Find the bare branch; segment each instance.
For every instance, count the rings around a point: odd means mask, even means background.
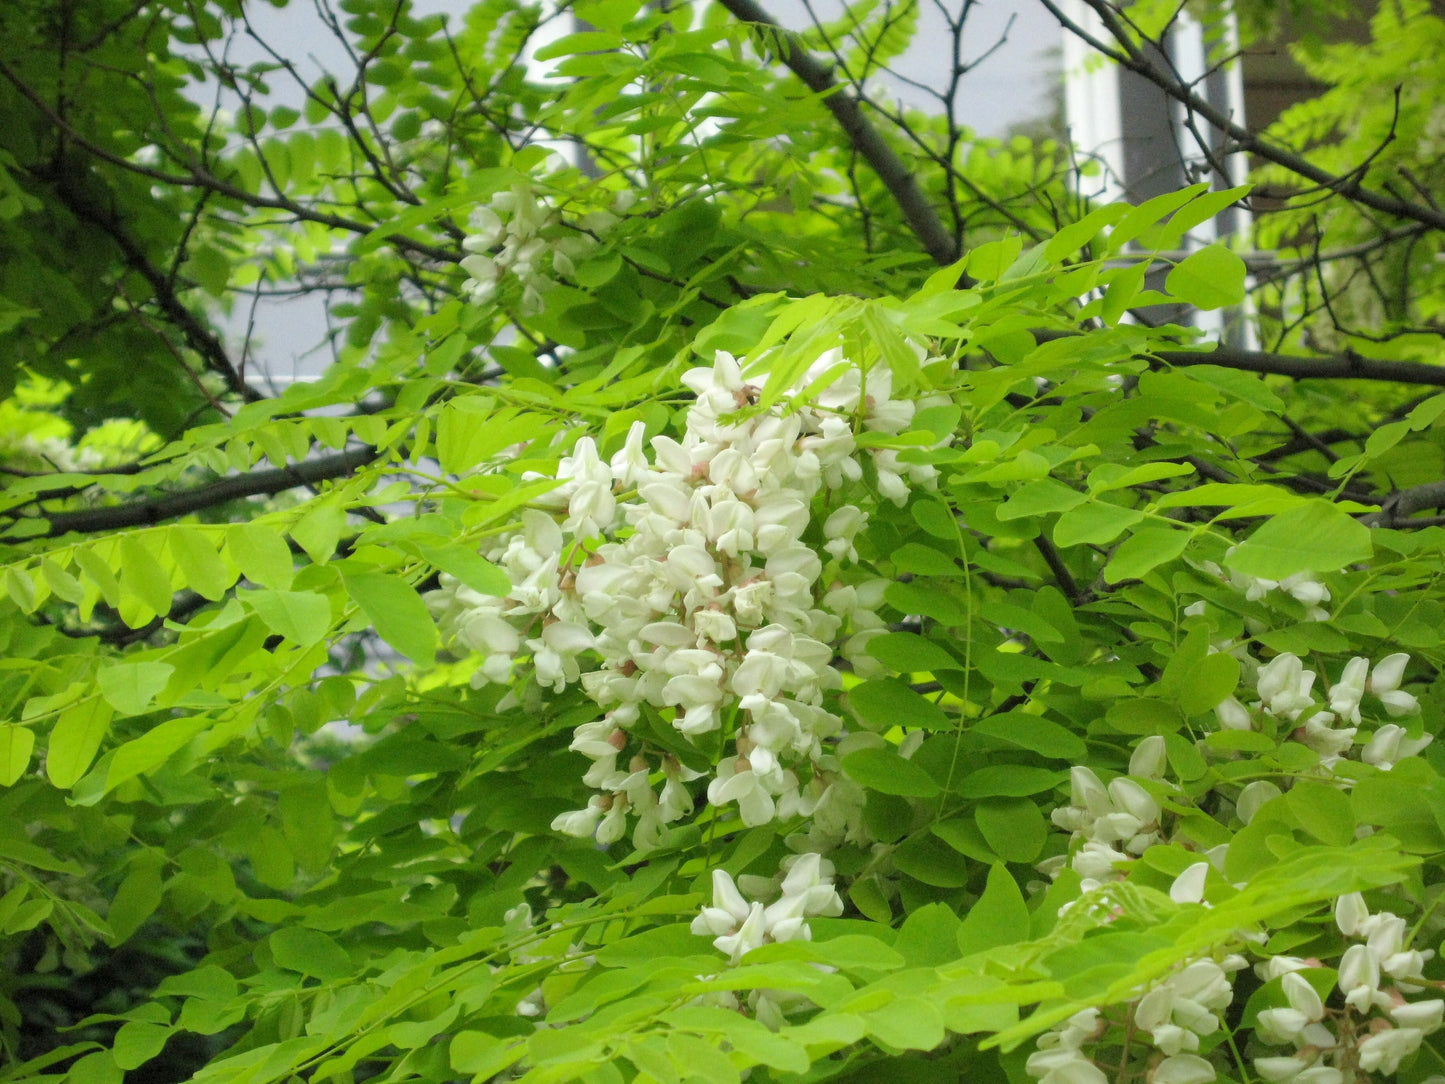
[[[875,171],[898,205],[913,232],[930,256],[942,266],[952,263],[959,258],[958,246],[917,185],[912,172],[898,156],[864,115],[857,100],[834,79],[831,70],[807,52],[798,36],[783,28],[753,0],[718,0],[726,9],[741,21],[764,27],[784,45],[783,62],[809,89],[818,94],[859,153]]]
[[[87,533],[150,525],[246,497],[277,494],[288,489],[346,476],[375,460],[380,453],[376,447],[367,445],[276,469],[230,476],[195,488],[113,506],[21,518],[28,520],[42,518],[48,522],[48,530],[27,537],[56,537],[70,532]]]
[[[1120,23],[1117,11],[1105,0],[1084,0],[1100,17],[1118,44],[1116,48],[1102,41],[1067,16],[1053,0],[1040,0],[1064,28],[1125,68],[1142,76],[1218,130],[1225,133],[1243,150],[1281,166],[1321,187],[1358,203],[1397,217],[1411,220],[1445,231],[1445,211],[1363,187],[1359,168],[1341,177],[1315,165],[1303,157],[1268,141],[1240,124],[1184,84],[1159,69],[1143,52],[1131,43],[1127,29]]]

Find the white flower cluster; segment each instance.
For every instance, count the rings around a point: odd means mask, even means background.
[[[1037,1049],[1028,1057],[1025,1070],[1043,1084],[1108,1084],[1109,1078],[1084,1051],[1086,1045],[1098,1039],[1108,1029],[1097,1008],[1090,1008],[1074,1014],[1063,1024],[1041,1035],[1037,1041]]]
[[[1439,998],[1411,1001],[1405,996],[1422,991],[1422,967],[1433,952],[1408,948],[1406,920],[1385,910],[1371,915],[1360,893],[1343,896],[1335,906],[1336,925],[1351,942],[1339,962],[1337,985],[1344,1004],[1340,1009],[1329,1009],[1313,985],[1300,972],[1319,965],[1318,961],[1276,956],[1255,969],[1263,980],[1279,978],[1287,1006],[1260,1011],[1254,1035],[1260,1045],[1292,1048],[1291,1053],[1254,1056],[1255,1073],[1272,1084],[1344,1084],[1355,1079],[1352,1070],[1385,1074],[1395,1074],[1403,1059],[1418,1049],[1424,1036],[1439,1029],[1445,1016],[1445,1001]]]
[[[1165,746],[1163,738],[1154,734],[1140,742],[1132,755],[1128,774],[1112,780],[1106,787],[1089,766],[1075,766],[1070,772],[1071,804],[1052,811],[1052,821],[1072,834],[1070,853],[1040,867],[1054,876],[1066,864],[1082,877],[1082,891],[1089,891],[1105,881],[1117,878],[1116,865],[1142,855],[1146,849],[1163,840],[1160,825],[1161,806],[1139,780],[1161,782],[1165,765]]]
[[[1419,712],[1418,700],[1400,687],[1410,656],[1405,653],[1393,653],[1371,667],[1367,658],[1354,657],[1346,664],[1339,680],[1328,690],[1328,707],[1316,701],[1312,693],[1316,678],[1315,672],[1304,668],[1301,659],[1290,653],[1282,653],[1257,670],[1256,691],[1259,699],[1248,708],[1232,695],[1214,709],[1219,724],[1226,729],[1246,730],[1254,728],[1253,711],[1291,722],[1300,721],[1290,735],[1319,754],[1326,768],[1348,754],[1354,746],[1357,730],[1362,721],[1361,705],[1367,693],[1377,699],[1386,714],[1395,719]],[[1362,761],[1387,770],[1400,758],[1418,753],[1432,741],[1429,735],[1410,740],[1404,727],[1390,722],[1379,727],[1359,754]]]
[[[879,492],[902,503],[910,486],[933,482],[932,466],[900,463],[889,449],[859,449],[853,426],[891,435],[905,431],[920,403],[892,398],[890,372],[879,367],[864,375],[833,352],[819,360],[799,381],[802,388],[826,375],[833,381],[811,401],[747,415],[763,389],[746,382],[736,360],[720,352],[713,367],[693,370],[682,378],[695,395],[681,440],[656,435],[649,456],[640,423],[609,462],[586,437],[558,465],[565,482],[544,499],[554,511],[532,508],[522,514],[523,529],[485,555],[506,570],[513,586],[505,598],[486,597],[448,580],[428,599],[446,634],[485,657],[475,681],[509,683],[515,658],[529,654],[537,683],[556,690],[577,682],[606,714],[577,728],[571,748],[593,760],[584,780],[598,792],[585,808],[560,815],[553,829],[612,843],[635,817],[633,843],[642,850],[659,844],[663,828],[692,810],[689,782],[698,776],[671,753],[649,747],[645,733],[662,725],[693,746],[730,738],[706,792],[712,805],[735,804],[747,826],[819,811],[843,834],[858,826],[862,792],[843,778],[830,746],[843,721],[825,706],[825,696],[842,685],[832,661],[838,653],[864,667],[866,642],[883,624],[870,607],[881,601],[881,584],[842,582],[868,508],[838,501],[836,490],[863,477],[862,455],[871,455]],[[834,508],[821,522],[834,583],[823,591],[825,561],[803,535],[815,524],[813,504],[827,490]],[[845,836],[824,840],[814,824],[808,849],[836,846]]]
[[[1262,600],[1273,591],[1279,591],[1295,599],[1306,607],[1306,619],[1313,621],[1328,621],[1330,614],[1323,608],[1322,603],[1331,601],[1331,595],[1327,586],[1311,573],[1305,572],[1295,574],[1278,581],[1255,577],[1232,570],[1227,573],[1211,560],[1203,563],[1204,570],[1241,591],[1249,602]]]
[[[745,899],[730,875],[720,869],[712,871],[713,905],[703,907],[690,926],[694,934],[713,937],[713,946],[729,957],[729,963],[737,965],[747,953],[764,944],[812,939],[807,919],[816,916],[836,917],[843,913],[843,903],[833,885],[833,865],[815,853],[807,853],[785,860],[781,883],[777,886],[778,898],[770,904]],[[785,1014],[804,1000],[779,991],[755,990],[749,995],[749,1005],[758,1020],[775,1029],[783,1023]],[[739,1008],[737,1001],[729,994],[729,1008]]]
[[[469,276],[462,289],[475,304],[491,303],[505,274],[515,275],[523,289],[522,310],[527,313],[539,313],[543,306],[541,291],[550,283],[542,266],[550,254],[552,268],[557,274],[571,276],[576,269],[573,261],[585,255],[592,246],[591,238],[577,231],[554,239],[556,218],[528,184],[519,181],[508,189],[496,193],[487,204],[474,208],[469,221],[470,232],[461,245],[468,254],[459,263]]]
[[[1152,1084],[1208,1084],[1217,1078],[1215,1066],[1199,1053],[1201,1039],[1221,1030],[1221,1015],[1235,996],[1229,974],[1245,966],[1243,957],[1230,956],[1221,961],[1205,958],[1191,961],[1149,989],[1130,1008],[1129,1034],[1135,1043],[1144,1037],[1164,1057],[1150,1056],[1147,1080]],[[1037,1040],[1037,1048],[1026,1063],[1026,1072],[1044,1084],[1105,1084],[1110,1078],[1099,1067],[1088,1048],[1104,1039],[1111,1028],[1097,1008],[1078,1012]],[[1139,1055],[1148,1051],[1140,1045]]]
[[[1262,981],[1280,980],[1286,1005],[1260,1012],[1251,1050],[1256,1076],[1264,1081],[1306,1084],[1352,1084],[1363,1073],[1391,1074],[1445,1018],[1445,999],[1408,1000],[1430,985],[1421,972],[1431,953],[1409,948],[1405,920],[1387,912],[1371,915],[1358,893],[1337,901],[1336,922],[1350,943],[1338,963],[1339,1008],[1330,1008],[1301,971],[1324,966],[1319,961],[1275,956],[1256,968]],[[1027,1063],[1028,1074],[1046,1084],[1102,1084],[1107,1080],[1146,1080],[1151,1084],[1210,1084],[1220,1071],[1211,1041],[1235,995],[1230,974],[1246,965],[1242,955],[1192,961],[1109,1018],[1090,1008],[1042,1036]],[[1364,657],[1351,658],[1327,690],[1316,690],[1317,676],[1294,654],[1282,653],[1260,666],[1242,646],[1225,642],[1212,647],[1239,657],[1257,696],[1247,705],[1232,695],[1215,708],[1216,723],[1224,729],[1250,730],[1268,718],[1283,722],[1284,738],[1304,744],[1321,756],[1321,775],[1349,786],[1328,769],[1347,756],[1384,770],[1427,747],[1432,736],[1410,739],[1405,727],[1393,722],[1377,725],[1368,740],[1356,743],[1356,733],[1372,717],[1404,718],[1421,710],[1416,697],[1401,688],[1411,656],[1396,652],[1373,664]],[[1124,877],[1124,868],[1155,844],[1170,842],[1163,801],[1171,794],[1184,802],[1183,791],[1164,779],[1166,747],[1161,737],[1147,737],[1137,745],[1126,773],[1105,785],[1090,767],[1072,769],[1070,803],[1052,812],[1053,823],[1072,834],[1068,853],[1043,862],[1039,869],[1056,876],[1066,865],[1080,875],[1084,893]],[[1205,903],[1205,882],[1223,872],[1228,844],[1220,844],[1174,879],[1169,896],[1180,904]],[[1217,815],[1233,825],[1248,824],[1263,805],[1283,792],[1277,783],[1256,778],[1218,806]],[[1279,588],[1314,610],[1330,597],[1326,586],[1306,576],[1279,582],[1235,582],[1253,600]],[[1083,898],[1087,915],[1110,922],[1109,905],[1097,894]],[[1241,935],[1262,944],[1263,933]]]

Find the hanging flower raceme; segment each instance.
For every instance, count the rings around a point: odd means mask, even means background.
[[[1275,956],[1255,968],[1262,980],[1278,980],[1286,1005],[1260,1011],[1253,1037],[1262,1050],[1252,1058],[1256,1075],[1273,1084],[1340,1084],[1353,1078],[1353,1069],[1387,1075],[1395,1073],[1404,1059],[1418,1050],[1425,1036],[1439,1030],[1445,1017],[1445,1001],[1437,997],[1410,1000],[1427,987],[1421,969],[1434,952],[1409,948],[1406,920],[1386,910],[1371,914],[1362,896],[1356,892],[1338,900],[1334,910],[1336,926],[1349,942],[1335,969],[1340,1008],[1331,1008],[1304,972],[1320,966],[1320,962]]]
[[[826,848],[859,835],[858,798],[831,751],[844,725],[829,703],[842,684],[833,659],[861,657],[866,635],[881,630],[882,580],[857,580],[855,542],[878,498],[860,485],[850,502],[823,497],[863,478],[862,460],[871,456],[874,476],[905,485],[931,485],[933,467],[887,459],[888,449],[857,447],[853,426],[887,434],[905,431],[919,403],[893,397],[888,370],[833,372],[847,363],[835,352],[819,360],[797,383],[800,390],[832,371],[834,381],[813,401],[748,412],[761,393],[731,356],[719,352],[713,366],[685,373],[683,383],[695,394],[680,437],[646,436],[638,422],[617,454],[606,460],[591,437],[580,438],[558,464],[559,485],[522,515],[522,531],[501,540],[485,555],[506,570],[513,587],[505,598],[487,598],[449,581],[428,599],[446,635],[483,656],[476,682],[511,682],[516,660],[529,660],[536,684],[555,691],[578,684],[605,714],[577,729],[571,748],[592,760],[584,781],[599,792],[585,808],[558,815],[553,829],[611,843],[631,824],[637,848],[657,846],[665,828],[693,808],[687,782],[709,773],[708,802],[734,806],[749,827],[824,809],[830,829],[808,832],[809,848]],[[632,733],[644,716],[663,719],[688,744],[712,746],[721,730],[728,745],[712,764],[658,751]],[[830,541],[822,555],[803,537],[817,521]],[[879,484],[885,499],[896,499],[893,482]]]
[[[468,223],[469,231],[461,246],[467,254],[459,263],[469,276],[462,288],[474,304],[490,304],[507,274],[515,277],[523,289],[521,311],[537,314],[543,307],[541,292],[552,283],[545,266],[549,262],[556,275],[569,276],[575,273],[575,261],[591,250],[593,243],[588,234],[564,228],[532,186],[522,181],[494,194],[488,203],[473,210]]]

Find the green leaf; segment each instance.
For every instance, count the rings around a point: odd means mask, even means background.
[[[988,845],[1004,860],[1028,864],[1036,861],[1042,852],[1048,833],[1048,826],[1035,803],[1026,797],[1013,798],[991,798],[980,803],[975,813],[979,829]]]
[[[286,927],[271,934],[267,941],[272,956],[277,966],[329,982],[341,980],[353,974],[354,966],[350,956],[335,940],[322,932],[304,927]]]
[[[1297,780],[1285,796],[1289,809],[1297,817],[1302,828],[1323,843],[1345,847],[1354,840],[1357,824],[1349,796],[1338,788],[1325,783],[1308,780]]]
[[[112,1052],[115,1062],[122,1070],[134,1070],[160,1053],[171,1034],[171,1028],[141,1021],[129,1021],[121,1026],[113,1041]]]
[[[943,888],[958,888],[967,884],[969,877],[968,864],[958,852],[930,834],[921,833],[904,840],[893,852],[893,863],[899,871],[927,885]]]
[[[1052,478],[1046,478],[1024,484],[996,509],[996,517],[1001,521],[1005,521],[1066,511],[1077,507],[1087,500],[1087,496]]]
[[[161,876],[155,863],[137,860],[116,891],[107,914],[107,920],[113,935],[113,944],[120,944],[127,940],[156,909],[162,899],[163,887]]]
[[[51,734],[46,756],[46,771],[53,785],[65,789],[71,788],[90,766],[108,729],[112,716],[111,706],[97,697],[91,697],[63,711]],[[100,673],[103,692],[106,674],[129,668],[123,665]],[[165,664],[142,664],[133,666],[161,666]]]
[[[139,661],[127,663],[119,663],[101,668],[96,675],[101,694],[110,705],[123,715],[139,715],[150,709],[156,697],[166,686],[174,672],[174,667],[167,663],[156,661]]]
[[[983,895],[965,914],[956,939],[959,952],[965,956],[1028,939],[1030,932],[1030,916],[1019,887],[1004,865],[995,863],[990,870]]]
[[[1002,796],[1023,797],[1053,789],[1065,779],[1065,773],[1024,764],[1001,764],[986,766],[973,770],[954,786],[954,792],[962,797],[973,798]]]
[[[330,600],[326,596],[308,592],[277,590],[249,590],[237,594],[261,619],[270,629],[300,646],[308,647],[324,638],[332,627],[332,612]]]
[[[941,1008],[934,1002],[915,997],[900,997],[883,1006],[862,1014],[871,1035],[891,1047],[902,1049],[931,1050],[943,1041],[945,1033]]]
[[[228,573],[214,545],[206,535],[197,529],[183,526],[171,527],[167,536],[171,555],[185,578],[187,586],[207,599],[220,600],[234,583],[234,576]]]
[[[14,723],[0,724],[0,786],[9,787],[19,780],[28,768],[35,741],[35,735],[32,730]]]
[[[1120,544],[1103,570],[1104,580],[1111,585],[1130,579],[1138,579],[1154,568],[1178,557],[1188,545],[1191,535],[1188,530],[1163,527],[1143,527],[1133,533]]]
[[[346,516],[344,509],[333,501],[324,499],[311,507],[291,529],[291,535],[315,564],[327,563],[335,553],[341,533],[345,526]]]
[[[961,670],[963,664],[937,644],[914,633],[898,632],[881,634],[868,641],[867,652],[890,668],[900,673],[932,673],[942,670]]]
[[[1085,744],[1079,736],[1060,724],[1033,714],[1021,711],[1012,711],[978,720],[970,725],[969,732],[994,738],[1054,759],[1082,762],[1086,753]]]
[[[1082,544],[1106,544],[1143,518],[1144,512],[1102,501],[1093,501],[1064,512],[1054,526],[1053,534],[1054,542],[1062,548]]]
[[[499,1037],[479,1031],[461,1031],[453,1037],[449,1049],[449,1064],[457,1072],[474,1076],[477,1080],[488,1080],[521,1058],[526,1051],[525,1042],[509,1037]]]
[[[843,770],[858,784],[881,793],[911,797],[934,797],[940,793],[940,787],[923,768],[899,756],[893,747],[860,749],[847,754],[842,761]]]
[[[434,665],[438,639],[436,626],[425,604],[415,590],[399,576],[373,572],[355,572],[348,570],[342,573],[347,590],[383,640],[420,666]]]
[[[891,679],[877,679],[865,682],[847,691],[847,702],[854,714],[867,726],[876,731],[883,732],[893,727],[918,728],[935,731],[951,729],[955,723],[942,709],[897,680]]]
[[[422,557],[442,571],[452,576],[465,585],[480,593],[498,597],[505,597],[511,589],[511,582],[504,571],[482,557],[474,550],[464,546],[436,547],[420,546],[418,550]]]
[[[949,627],[965,626],[969,623],[970,617],[968,610],[940,585],[915,581],[889,583],[885,591],[885,601],[902,614],[916,614],[930,617]]]
[[[294,576],[294,559],[280,531],[255,523],[234,524],[227,528],[226,537],[227,550],[244,576],[257,585],[278,590],[288,588]]]
[[[1243,574],[1277,581],[1300,572],[1330,572],[1370,558],[1374,552],[1370,530],[1338,507],[1323,500],[1314,500],[1279,513],[1260,526],[1246,541],[1234,549],[1224,560],[1226,566]]]
[[[1244,300],[1247,269],[1243,260],[1221,243],[1213,243],[1191,254],[1173,268],[1166,277],[1166,289],[1176,297],[1201,309],[1208,310],[1239,304]]]
[[[163,616],[169,613],[173,599],[169,577],[148,548],[133,536],[123,536],[118,544],[121,561],[120,580],[123,596],[127,595],[141,603],[146,608],[143,612],[127,619],[132,625],[143,623],[155,615]]]
[[[1234,656],[1223,652],[1217,652],[1200,659],[1183,677],[1175,698],[1181,709],[1187,714],[1196,715],[1211,711],[1235,692],[1240,678],[1241,664]]]

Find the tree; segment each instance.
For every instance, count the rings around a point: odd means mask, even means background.
[[[701,7],[577,0],[578,30],[529,46],[557,10],[486,0],[452,23],[393,0],[316,5],[353,65],[314,80],[239,0],[9,4],[1,13],[0,330],[6,352],[0,761],[0,1032],[7,1079],[257,1081],[834,1079],[1136,1081],[1430,1079],[1445,1052],[1436,939],[1445,836],[1441,711],[1445,370],[1441,368],[1441,20],[1416,0],[1384,0],[1361,47],[1332,44],[1336,14],[1322,4],[1294,56],[1327,89],[1258,132],[1219,112],[1153,47],[1180,14],[1174,5],[1041,2],[1065,28],[1162,89],[1219,175],[1133,208],[1089,199],[1068,148],[976,139],[964,126],[966,4],[942,10],[956,63],[931,112],[890,104],[869,81],[902,54],[919,6],[869,3],[795,32],[750,0]],[[326,296],[334,360],[318,378],[270,395],[254,377],[244,313],[268,296]],[[1158,313],[1244,312],[1262,349],[1221,346]],[[1195,246],[1195,227],[1243,200],[1257,213],[1254,237]],[[1222,174],[1237,151],[1256,163],[1256,193]],[[1268,5],[1250,6],[1246,34],[1275,32]]]

